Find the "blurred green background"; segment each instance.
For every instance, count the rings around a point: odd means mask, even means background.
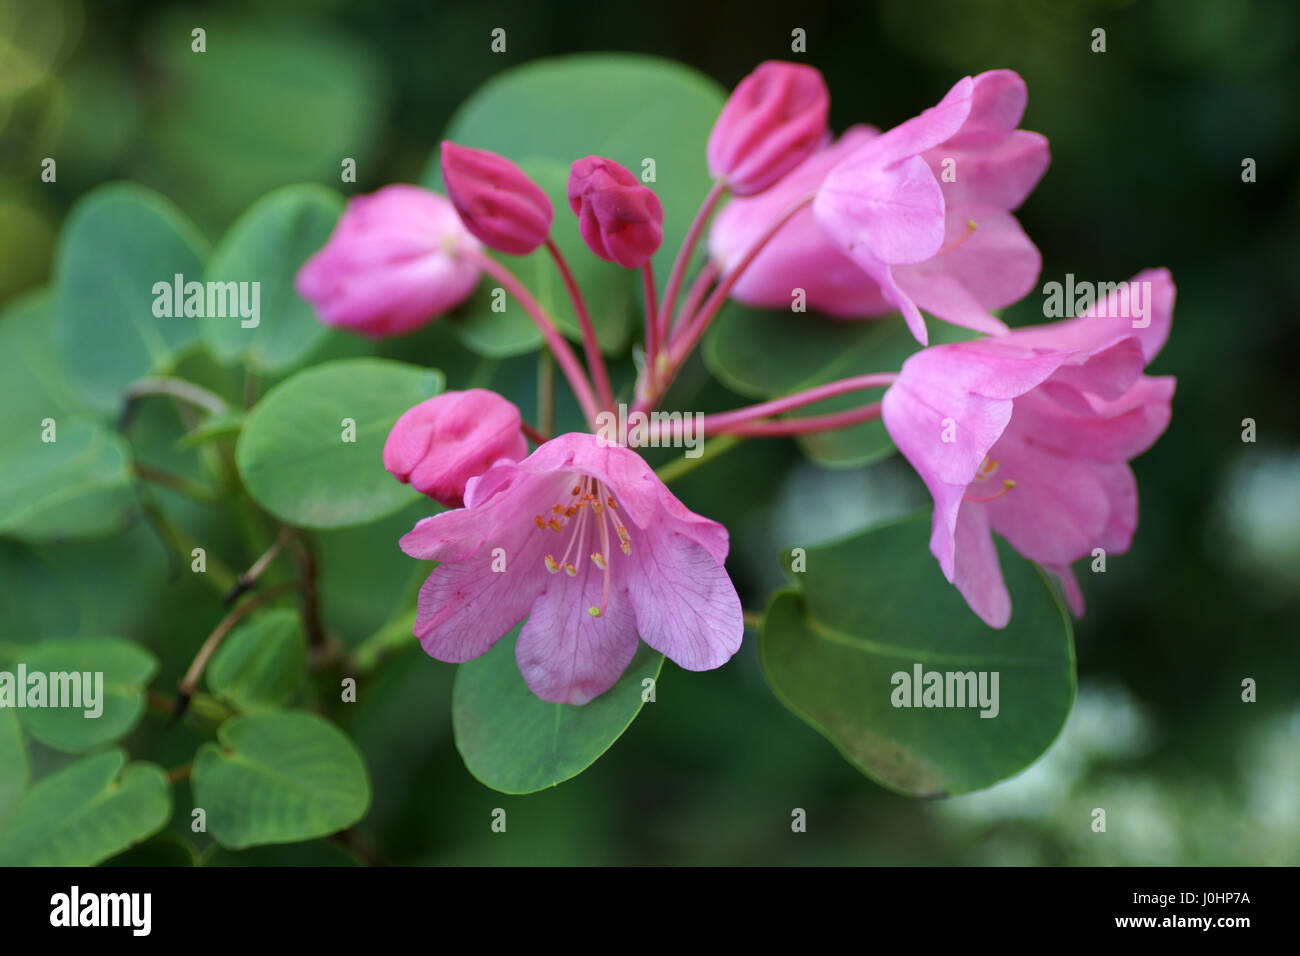
[[[482,787],[465,772],[450,736],[451,667],[410,648],[384,664],[345,723],[364,751],[375,783],[373,810],[347,841],[360,857],[384,863],[1300,864],[1300,412],[1294,367],[1300,352],[1300,7],[1290,0],[1152,0],[1148,2],[884,0],[837,11],[802,2],[773,15],[747,4],[342,3],[331,0],[182,7],[161,3],[0,0],[0,303],[48,281],[54,237],[71,203],[97,183],[135,179],[169,195],[215,240],[244,207],[274,187],[307,180],[338,186],[339,157],[357,158],[359,193],[393,181],[417,181],[452,110],[490,75],[534,58],[572,51],[632,51],[676,58],[730,87],[763,58],[790,58],[791,30],[807,31],[807,60],[827,74],[835,129],[863,121],[887,128],[935,102],[959,76],[1004,66],[1020,71],[1030,88],[1026,126],[1050,137],[1053,165],[1018,215],[1044,255],[1043,279],[1122,280],[1149,266],[1169,266],[1180,289],[1171,341],[1150,371],[1179,377],[1172,428],[1135,466],[1143,505],[1134,548],[1100,575],[1082,574],[1090,612],[1077,626],[1080,696],[1063,736],[1035,767],[989,791],[938,803],[895,797],[857,773],[767,690],[751,643],[722,671],[689,675],[666,663],[657,698],[609,753],[584,774],[549,793],[509,798]],[[824,471],[804,462],[792,442],[745,444],[673,486],[689,505],[727,524],[733,533],[732,573],[749,608],[781,583],[778,549],[835,537],[922,501],[915,478],[896,460],[867,470]],[[140,526],[112,541],[9,550],[3,588],[23,586],[19,568],[40,564],[62,582],[49,610],[63,628],[135,637],[159,651],[166,686],[220,613],[215,600],[174,569],[150,530]],[[417,507],[375,526],[320,535],[327,617],[353,643],[381,624],[412,570],[393,542],[423,512]],[[443,366],[472,361],[438,329],[383,346],[385,354]],[[336,845],[321,843],[221,855],[253,862],[341,862]],[[160,760],[186,761],[197,740],[150,720],[140,731]],[[136,426],[133,443],[180,433],[162,412]],[[1012,324],[1042,321],[1037,293],[1008,312]],[[531,391],[532,360],[491,372]],[[189,835],[182,786],[171,830]],[[208,54],[188,52],[193,27],[207,30]],[[490,30],[507,29],[507,53],[489,53]],[[1090,831],[1092,807],[1107,809],[1108,833]],[[40,182],[42,158],[57,158],[57,183]],[[508,810],[508,833],[489,830],[494,807]],[[1258,681],[1258,703],[1240,701],[1244,677]],[[807,810],[808,832],[791,833],[792,809]],[[1245,417],[1257,421],[1258,442],[1240,440]],[[1257,182],[1242,182],[1242,159],[1256,160]],[[1106,53],[1090,51],[1096,27],[1106,30]]]

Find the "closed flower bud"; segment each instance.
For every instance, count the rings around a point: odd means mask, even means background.
[[[526,456],[527,448],[521,429],[521,416],[517,407],[496,393],[480,389],[442,393],[407,410],[397,421],[390,432],[383,451],[383,466],[398,479],[447,507],[462,507],[467,482],[501,460],[518,461]]]
[[[630,171],[614,161],[597,156],[589,156],[573,163],[568,181],[567,194],[571,209],[578,218],[580,232],[587,246],[599,257],[630,269],[640,268],[652,257],[662,243],[663,210],[659,198]]]
[[[710,175],[724,182],[735,195],[753,195],[767,188],[810,156],[826,139],[828,131],[829,94],[821,73],[813,67],[780,61],[766,61],[743,79],[732,93],[713,128],[706,148]]]
[[[396,184],[350,200],[327,243],[302,266],[294,279],[297,295],[312,304],[322,322],[376,338],[408,333],[457,306],[472,293],[481,275],[477,265],[457,253],[457,249],[477,250],[480,244],[468,234],[446,197],[417,186]]]
[[[553,219],[553,207],[545,192],[511,161],[493,152],[465,147],[443,140],[441,147],[441,173],[448,195],[466,228],[487,246],[499,252],[514,255],[525,255],[537,249],[547,239]]]

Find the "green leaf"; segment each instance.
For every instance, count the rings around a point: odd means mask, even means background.
[[[537,60],[497,74],[460,105],[443,134],[459,144],[499,152],[533,172],[541,170],[528,164],[540,159],[550,160],[566,173],[572,161],[594,153],[615,160],[639,176],[645,171],[644,160],[654,160],[655,180],[650,183],[664,207],[664,241],[653,262],[661,286],[683,238],[711,185],[705,155],[706,140],[725,100],[725,92],[712,79],[672,61],[652,57],[617,54],[585,54]],[[545,183],[548,173],[538,179],[551,192],[556,214],[554,236],[576,272],[583,259],[596,259],[582,244],[566,199]],[[636,302],[641,294],[638,278],[599,260],[598,266],[624,272],[629,284],[611,282],[610,296],[629,295]],[[422,182],[441,189],[437,154],[427,168]],[[618,339],[601,334],[602,346],[619,351]],[[589,302],[595,320],[599,313],[595,302]]]
[[[620,680],[608,691],[581,707],[541,701],[526,685],[514,659],[518,627],[481,658],[459,665],[453,689],[452,713],[456,744],[471,774],[483,784],[507,794],[526,794],[554,786],[579,774],[598,759],[628,728],[643,706],[643,680],[658,678],[664,656],[643,644]]]
[[[249,414],[236,448],[236,463],[249,494],[276,517],[301,527],[332,528],[368,523],[395,512],[419,497],[419,493],[394,479],[382,466],[382,448],[393,425],[404,411],[443,390],[443,377],[439,371],[387,360],[362,358],[329,362],[303,371],[274,387]],[[355,441],[345,441],[345,419],[355,424]]]
[[[36,438],[42,430],[43,419],[52,418],[57,422],[90,415],[89,405],[68,379],[56,344],[54,298],[50,290],[42,289],[18,298],[0,313],[0,405],[5,411],[0,417],[0,447],[15,439]]]
[[[292,368],[304,361],[331,331],[317,319],[311,306],[294,293],[294,277],[305,261],[325,244],[342,210],[343,198],[333,190],[313,185],[295,185],[272,192],[250,207],[233,225],[212,252],[205,275],[209,282],[258,283],[258,325],[246,328],[237,309],[231,319],[208,319],[202,326],[204,340],[212,354],[223,364],[244,363],[257,372],[273,373]]]
[[[365,813],[370,801],[370,786],[362,757],[350,739],[338,727],[311,713],[289,711],[239,716],[222,724],[218,731],[219,744],[205,743],[195,757],[192,782],[196,806],[206,810],[209,831],[224,848],[237,849],[264,844],[297,842],[320,837],[354,825]]]
[[[37,427],[0,445],[0,535],[36,542],[58,539],[102,536],[122,528],[134,507],[129,446],[120,435],[92,421],[67,420],[54,423],[56,441],[46,442]]]
[[[355,867],[363,865],[356,856],[330,842],[316,840],[287,846],[259,847],[241,851],[231,851],[214,844],[203,854],[200,864],[205,867]]]
[[[150,652],[129,641],[106,637],[49,642],[35,646],[22,659],[28,675],[43,673],[49,680],[46,707],[20,709],[20,719],[32,737],[49,747],[71,753],[83,753],[121,739],[135,727],[145,710],[145,690],[158,671],[158,661]],[[75,677],[81,696],[82,706],[48,706],[54,697],[54,673]],[[86,673],[93,675],[95,703],[93,709],[87,699]],[[98,716],[87,716],[87,709],[100,711]],[[69,693],[67,684],[60,693]]]
[[[920,348],[899,315],[874,320],[835,321],[816,314],[758,310],[730,302],[718,315],[704,341],[702,352],[706,365],[729,389],[754,398],[775,398],[850,376],[898,370],[905,359]],[[860,467],[893,454],[894,446],[879,419],[844,429],[799,436],[798,441],[807,456],[826,466]],[[879,399],[883,389],[859,391],[813,404],[788,415],[792,418],[820,415],[854,408]],[[975,334],[941,322],[930,322],[932,344],[970,339]]]
[[[89,756],[35,783],[0,829],[0,866],[92,866],[159,832],[172,815],[171,789],[161,768],[149,763],[128,763],[125,751],[115,750]]]
[[[205,221],[224,225],[252,202],[277,187],[300,182],[339,183],[344,159],[352,159],[362,182],[379,174],[371,159],[382,152],[386,127],[385,69],[356,30],[337,30],[308,18],[245,17],[208,11],[200,24],[184,9],[167,9],[140,36],[139,53],[149,59],[150,74],[167,78],[166,96],[152,97],[146,119],[145,140],[135,155],[152,182],[162,182],[174,196],[187,189],[187,206]],[[191,30],[197,25],[206,29],[206,52],[192,52]]]
[[[143,842],[106,861],[103,865],[109,867],[192,867],[198,865],[199,858],[195,847],[186,840],[164,833]]]
[[[276,707],[287,701],[306,675],[306,644],[299,613],[293,608],[276,608],[253,616],[228,636],[211,660],[206,672],[207,683],[213,693],[241,711],[252,711]]]
[[[23,734],[16,710],[6,707],[0,709],[0,827],[8,815],[19,803],[29,783],[30,771]]]
[[[793,575],[803,590],[778,592],[766,612],[760,642],[761,664],[779,699],[827,738],[861,771],[889,788],[910,795],[938,798],[980,789],[1018,773],[1039,757],[1056,738],[1071,708],[1076,686],[1071,622],[1042,572],[999,541],[999,555],[1013,603],[1011,622],[998,631],[984,625],[944,577],[928,549],[929,512],[806,551],[806,571]],[[917,663],[924,672],[999,674],[997,716],[984,718],[979,707],[895,707],[895,674],[913,675]]]
[[[28,645],[47,638],[72,636],[77,633],[82,615],[75,596],[35,550],[18,543],[0,540],[0,581],[5,582],[0,589],[0,667],[4,667]]]
[[[93,408],[108,414],[119,408],[126,385],[139,378],[171,369],[179,352],[198,339],[203,319],[181,315],[155,316],[155,283],[171,288],[175,275],[182,274],[184,282],[201,281],[205,243],[193,225],[166,197],[130,184],[114,184],[97,188],[77,202],[69,214],[57,246],[54,268],[58,341],[66,368]]]

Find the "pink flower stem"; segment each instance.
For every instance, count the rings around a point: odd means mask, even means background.
[[[543,444],[549,439],[542,432],[527,423],[521,421],[521,431],[524,436],[538,446]]]
[[[728,187],[719,180],[712,187],[702,203],[679,250],[670,273],[661,309],[658,316],[659,328],[659,337],[666,339],[671,315],[684,278],[686,269],[706,223],[718,203],[726,193]]]
[[[720,433],[749,437],[781,437],[835,430],[879,418],[881,414],[881,402],[876,402],[859,408],[841,412],[801,418],[745,422],[724,428]],[[714,427],[713,434],[718,435],[720,430]]]
[[[682,307],[676,318],[676,325],[685,324],[696,312],[717,279],[720,269],[715,262],[709,261],[697,276],[689,290]]]
[[[597,392],[604,407],[608,409],[613,409],[613,395],[607,368],[601,352],[590,314],[580,289],[562,253],[552,239],[548,235],[545,244],[560,273],[574,307],[582,333],[587,364],[592,374]]]
[[[799,211],[813,201],[816,195],[811,193],[791,205],[764,231],[732,269],[728,272],[693,316],[683,315],[677,331],[670,342],[663,376],[656,376],[656,388],[637,400],[633,410],[647,411],[653,408],[672,382],[681,366],[705,332],[709,324],[721,308],[730,290],[766,245]]]
[[[591,428],[595,431],[598,409],[592,387],[576,356],[551,319],[524,285],[504,264],[480,251],[461,248],[458,254],[466,256],[492,277],[517,299],[543,336],[570,384]]]
[[[669,354],[671,366],[675,370],[690,353],[722,306],[730,290],[767,244],[801,209],[813,201],[814,195],[810,194],[787,208],[751,246],[745,254],[723,278],[700,309],[674,338]]]
[[[652,391],[655,387],[655,370],[660,351],[660,334],[653,267],[651,262],[647,261],[641,269],[645,302],[646,336],[646,359],[645,374],[648,378],[649,387]]]
[[[700,423],[700,431],[706,436],[723,434],[754,435],[777,434],[796,434],[805,431],[819,431],[874,418],[879,412],[879,403],[857,409],[825,415],[780,421],[764,421],[772,416],[843,394],[861,390],[885,387],[897,380],[897,373],[874,373],[842,379],[776,399],[732,411],[704,416]],[[677,434],[685,428],[684,421],[674,424],[673,433]]]

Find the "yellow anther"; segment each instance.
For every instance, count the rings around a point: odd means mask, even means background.
[[[599,570],[605,570],[607,564],[603,555],[599,552],[595,552],[590,555],[592,561]]]
[[[597,618],[601,616],[601,612],[599,608],[595,606],[589,606],[589,613],[593,618]]]
[[[552,555],[547,554],[544,559],[547,570],[552,573],[557,573],[561,568]]]
[[[555,518],[551,518],[546,523],[548,527],[557,532],[560,532],[563,528],[563,524]]]
[[[577,570],[572,564],[566,562],[563,566],[566,573],[571,577],[576,576]]]

